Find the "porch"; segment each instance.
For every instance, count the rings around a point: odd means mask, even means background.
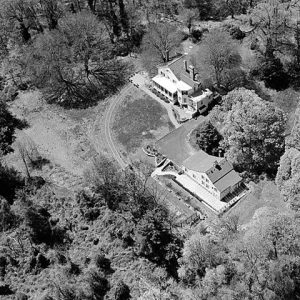
[[[172,83],[172,81],[165,77],[158,75],[152,79],[153,83],[153,87],[161,96],[165,97],[171,101],[173,103],[177,103],[178,99],[177,93],[177,89],[174,83]]]

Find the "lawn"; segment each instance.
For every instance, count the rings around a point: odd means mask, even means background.
[[[253,189],[252,192],[245,197],[226,213],[225,216],[230,216],[235,215],[239,216],[239,220],[240,224],[245,224],[249,222],[252,218],[256,210],[263,207],[266,207],[278,209],[280,211],[284,211],[288,210],[286,204],[283,200],[274,182],[265,180],[256,184],[252,184]]]
[[[147,95],[141,92],[137,94],[133,95],[134,94],[128,95],[119,107],[116,116],[114,120],[112,129],[117,140],[123,147],[125,154],[135,153],[138,149],[148,143],[151,143],[162,137],[174,128],[172,124],[169,120],[167,112],[164,107]]]

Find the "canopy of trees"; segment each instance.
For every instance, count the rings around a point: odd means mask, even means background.
[[[252,91],[244,89],[238,89],[229,93],[224,98],[220,107],[216,107],[214,114],[216,120],[219,124],[223,138],[222,144],[227,150],[226,154],[228,158],[238,169],[258,174],[265,172],[275,177],[279,160],[284,151],[285,139],[285,124],[286,120],[283,112],[270,103],[262,100]]]
[[[28,70],[29,74],[36,86],[41,87],[45,95],[49,102],[54,102],[69,107],[83,107],[92,104],[105,97],[110,93],[115,92],[119,86],[123,84],[127,76],[127,66],[120,61],[112,57],[110,47],[105,38],[104,29],[98,21],[96,17],[90,13],[80,12],[80,13],[69,15],[61,19],[59,23],[59,30],[55,30],[41,35],[36,39],[31,47],[28,57]]]

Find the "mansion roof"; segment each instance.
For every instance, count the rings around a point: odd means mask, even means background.
[[[183,166],[190,170],[192,170],[201,173],[205,173],[218,190],[221,192],[225,190],[229,187],[234,185],[242,180],[238,173],[234,171],[231,163],[226,160],[228,159],[212,156],[201,150],[195,154],[186,159],[183,163]]]

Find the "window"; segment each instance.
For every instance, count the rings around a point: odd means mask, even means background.
[[[193,174],[193,178],[196,178],[195,174]]]
[[[205,185],[205,182],[203,181],[201,181],[202,185]]]
[[[182,95],[188,95],[188,92],[186,91],[182,91]]]
[[[206,188],[209,188],[209,186],[210,185],[206,184]]]
[[[209,182],[207,178],[206,180],[207,184]]]
[[[204,177],[205,176],[201,175],[201,178],[204,179]]]

